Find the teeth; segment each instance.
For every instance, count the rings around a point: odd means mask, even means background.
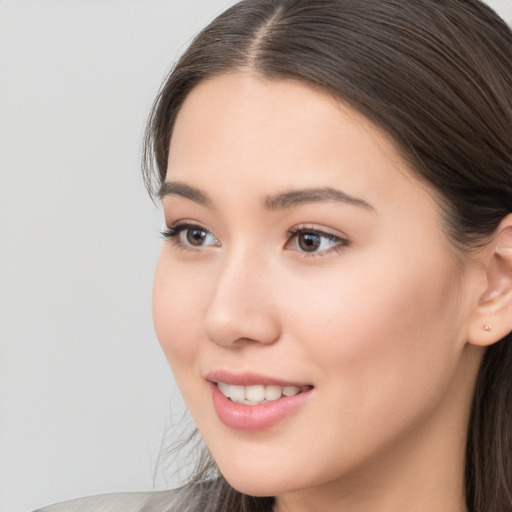
[[[261,401],[265,399],[265,386],[261,385],[254,386],[249,386],[245,387],[245,399],[253,402],[257,402]]]
[[[288,397],[294,396],[298,394],[300,392],[300,388],[295,386],[286,386],[284,387],[283,388],[283,394]]]
[[[283,396],[290,397],[297,395],[303,390],[299,387],[295,386],[261,385],[245,386],[230,385],[219,381],[217,384],[220,391],[228,398],[235,402],[247,405],[255,405],[265,403],[279,399]]]
[[[281,386],[274,385],[270,385],[265,387],[265,397],[267,401],[273,401],[278,399],[281,398],[282,393],[282,389]]]
[[[227,397],[229,397],[229,390],[230,386],[227,384],[222,382],[218,382],[217,385],[221,392]]]
[[[229,386],[229,391],[228,389],[229,397],[234,401],[242,401],[246,399],[245,390],[243,386],[236,386],[232,385],[234,386]]]

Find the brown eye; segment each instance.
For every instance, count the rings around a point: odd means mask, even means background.
[[[164,238],[169,240],[174,243],[177,247],[182,247],[197,248],[209,246],[215,246],[220,247],[220,241],[208,230],[199,225],[184,223],[178,223],[161,232]]]
[[[313,252],[317,251],[321,244],[321,236],[315,233],[310,233],[304,232],[306,233],[301,233],[297,235],[297,242],[300,249],[305,252]]]
[[[348,240],[330,233],[306,228],[294,228],[288,232],[289,240],[285,248],[294,250],[304,254],[317,255],[323,255],[340,249],[349,245]]]
[[[189,228],[185,230],[185,234],[187,243],[193,246],[199,246],[203,245],[208,233],[205,230],[197,228]]]

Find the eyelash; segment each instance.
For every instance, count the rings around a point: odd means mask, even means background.
[[[321,257],[339,253],[351,244],[347,239],[318,229],[305,226],[296,226],[288,231],[287,235],[288,239],[287,245],[300,235],[307,235],[312,234],[336,243],[336,245],[322,251],[317,251],[309,253],[305,251],[298,251],[301,257],[306,258]]]
[[[336,245],[322,251],[318,251],[310,252],[297,250],[301,257],[308,258],[325,256],[329,254],[342,252],[350,244],[347,239],[313,228],[309,228],[306,226],[296,226],[288,231],[287,236],[287,246],[300,235],[315,235],[335,243]],[[183,250],[196,251],[202,247],[200,246],[195,247],[185,243],[180,239],[180,235],[185,231],[195,229],[202,231],[208,235],[214,236],[209,230],[198,224],[187,222],[177,222],[160,233],[165,240],[168,240],[176,247]]]
[[[160,232],[162,237],[172,243],[176,248],[184,250],[197,251],[201,246],[194,247],[185,243],[180,239],[180,235],[185,231],[194,229],[199,230],[204,232],[208,235],[213,235],[210,231],[198,224],[187,222],[178,222]]]

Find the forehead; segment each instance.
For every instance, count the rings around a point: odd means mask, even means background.
[[[430,197],[430,191],[415,178],[387,135],[356,111],[336,100],[324,91],[294,80],[269,80],[249,74],[240,73],[214,77],[198,85],[187,97],[178,115],[170,145],[167,179],[185,181],[191,185],[227,194],[236,182],[245,184],[247,197],[256,194],[267,195],[283,189],[302,187],[337,186],[349,194],[360,197],[364,194],[371,201],[381,202],[405,191],[405,186],[412,204],[418,200],[417,195]]]

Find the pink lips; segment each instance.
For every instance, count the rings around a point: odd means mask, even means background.
[[[246,405],[233,402],[222,393],[217,386],[216,382],[222,382],[227,384],[243,386],[258,385],[275,385],[304,387],[302,383],[284,381],[248,373],[236,375],[223,371],[209,373],[206,377],[210,384],[214,408],[220,420],[230,428],[243,431],[260,431],[271,427],[290,415],[308,400],[311,395],[311,389],[290,397],[283,397],[277,400],[257,405]]]

